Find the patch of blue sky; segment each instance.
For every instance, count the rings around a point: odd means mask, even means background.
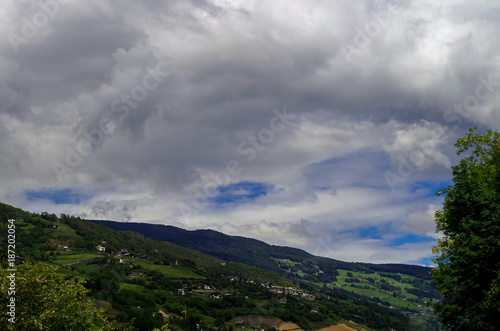
[[[265,183],[248,181],[242,181],[244,182],[234,183],[227,185],[217,187],[216,190],[217,196],[210,199],[214,204],[219,205],[223,205],[231,203],[239,203],[251,201],[256,199],[259,197],[267,195],[270,192],[274,190],[274,185],[269,184]]]
[[[435,258],[432,256],[430,257],[425,257],[418,260],[412,262],[411,264],[420,265],[431,267],[433,267],[436,265],[431,261]]]
[[[400,246],[406,244],[413,243],[432,242],[436,242],[437,244],[437,240],[424,235],[407,234],[390,240],[390,245],[393,246]]]
[[[364,239],[382,239],[381,231],[380,227],[377,227],[373,226],[375,227],[362,228],[357,230],[358,233],[360,237],[361,237]]]
[[[46,189],[30,191],[26,191],[25,194],[26,198],[30,201],[44,200],[48,200],[58,205],[61,204],[78,204],[85,200],[89,199],[92,195],[91,194],[78,192],[70,188],[66,188],[62,189]]]
[[[340,232],[339,235],[345,234],[354,235],[360,238],[365,239],[369,239],[382,240],[385,234],[389,233],[391,231],[390,227],[392,222],[386,222],[388,223],[377,225],[379,226],[374,226],[358,228]]]
[[[441,181],[421,181],[415,182],[411,184],[411,191],[415,193],[419,191],[424,193],[426,197],[435,197],[438,190],[446,188],[453,185],[453,181],[450,179],[451,180]]]

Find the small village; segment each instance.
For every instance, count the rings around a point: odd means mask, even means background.
[[[281,294],[301,297],[310,301],[315,301],[315,296],[308,291],[282,287],[276,287],[272,282],[262,283],[256,283],[252,280],[243,280],[241,276],[233,275],[228,275],[220,274],[224,277],[230,280],[230,281],[239,282],[243,281],[247,283],[256,284],[264,288],[268,289],[268,291],[277,294]],[[208,296],[212,299],[220,299],[221,297],[235,294],[239,296],[239,293],[234,293],[231,291],[220,291],[207,285],[201,285],[194,289],[185,284],[186,285],[178,289],[177,294],[184,295],[192,291],[197,290],[209,291],[212,293]],[[146,255],[130,253],[127,248],[123,248],[115,252],[110,253],[116,256],[116,263],[124,263],[123,257],[128,257],[149,260],[149,259]],[[95,247],[98,252],[106,252],[106,246],[105,248],[106,241],[102,240],[100,244]],[[283,304],[287,302],[286,297],[279,300]],[[313,309],[313,312],[319,313],[319,309]],[[178,266],[177,260],[174,266]],[[223,266],[227,263],[221,263]]]

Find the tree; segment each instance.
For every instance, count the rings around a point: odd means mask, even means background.
[[[9,315],[2,313],[0,319],[0,329],[5,330],[119,330],[123,329],[118,324],[107,321],[102,311],[94,307],[85,293],[89,291],[83,286],[84,280],[80,277],[75,277],[65,280],[64,275],[57,273],[57,267],[37,265],[27,263],[22,265],[18,265],[14,281],[7,277],[13,273],[4,268],[0,269],[0,305],[5,308],[11,297],[15,297],[15,324],[8,321]],[[14,284],[15,294],[9,295],[9,289]]]
[[[455,144],[458,155],[471,149],[471,155],[463,158],[458,165],[452,167],[454,185],[439,191],[436,195],[444,195],[443,208],[435,213],[436,231],[442,231],[444,236],[433,249],[434,254],[439,254],[434,261],[437,265],[433,272],[432,279],[443,299],[432,304],[445,324],[452,330],[496,330],[500,324],[500,133],[489,130],[484,134],[479,134],[474,127]]]

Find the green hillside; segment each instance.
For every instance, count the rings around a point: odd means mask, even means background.
[[[403,273],[430,281],[430,268],[421,266],[398,264],[375,264],[346,262],[324,257],[315,256],[300,249],[290,247],[270,245],[259,240],[237,236],[231,236],[212,230],[195,230],[191,231],[167,225],[140,223],[104,221],[93,220],[94,223],[105,225],[118,231],[132,231],[140,233],[149,238],[156,240],[168,242],[205,253],[221,259],[250,265],[274,272],[283,273],[283,265],[278,262],[286,260],[306,265],[310,264],[316,266],[326,273],[316,276],[312,273],[307,273],[306,280],[315,280],[321,282],[325,282],[329,280],[334,281],[338,274],[337,270],[342,269],[354,271]]]
[[[17,268],[31,268],[30,263],[57,267],[56,273],[65,275],[66,281],[81,277],[95,306],[102,309],[109,320],[122,324],[116,329],[150,330],[167,325],[172,330],[187,330],[234,329],[236,325],[229,322],[240,316],[253,316],[262,321],[286,321],[295,323],[305,330],[315,330],[347,320],[351,320],[372,330],[385,330],[392,328],[399,330],[412,330],[417,321],[405,311],[408,307],[398,306],[393,309],[362,293],[357,293],[355,287],[339,287],[329,283],[321,283],[311,280],[283,277],[301,273],[305,277],[313,268],[311,264],[297,263],[301,269],[296,273],[281,267],[283,275],[240,263],[225,261],[206,254],[170,243],[155,241],[135,232],[127,231],[118,232],[105,226],[67,215],[39,214],[29,213],[4,204],[0,204],[0,237],[3,242],[7,242],[8,219],[15,219],[17,264],[23,260],[28,263]],[[419,322],[420,330],[438,329],[437,322],[432,317]],[[3,268],[7,267],[7,245],[0,245],[0,251]],[[422,287],[410,284],[414,276],[405,276],[409,282],[406,288],[413,288],[424,291]],[[0,319],[1,328],[9,330],[4,319]],[[280,325],[276,324],[266,326],[269,330]],[[104,251],[98,251],[98,246],[104,247]],[[274,261],[279,265],[287,261]],[[419,312],[411,307],[412,314]],[[2,298],[2,304],[6,303],[7,298]],[[407,283],[399,282],[400,287]]]

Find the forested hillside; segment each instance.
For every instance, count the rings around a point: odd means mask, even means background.
[[[25,329],[38,330],[37,325],[53,325],[53,329],[87,329],[88,321],[99,321],[102,330],[152,330],[156,328],[168,328],[172,330],[206,330],[262,327],[268,330],[277,329],[286,322],[293,323],[304,330],[316,330],[339,323],[347,323],[360,329],[385,330],[392,328],[399,330],[426,330],[439,328],[435,319],[425,307],[413,309],[417,302],[423,302],[429,292],[423,279],[406,275],[397,280],[396,274],[357,269],[324,269],[313,260],[301,261],[299,270],[295,270],[291,258],[296,258],[296,251],[290,248],[286,259],[272,257],[279,273],[221,259],[171,243],[156,241],[132,231],[118,231],[76,217],[44,213],[34,214],[0,203],[0,239],[6,243],[9,224],[14,224],[16,232],[16,262],[19,275],[30,274],[39,276],[29,278],[21,277],[24,291],[18,293],[19,324]],[[2,268],[1,287],[6,289],[7,245],[0,245]],[[40,288],[40,283],[33,283],[29,280],[43,279],[60,285]],[[51,305],[65,307],[63,299],[72,310],[61,310],[55,315],[50,314]],[[15,330],[4,315],[0,320],[2,329]],[[82,319],[73,321],[66,315],[79,310]],[[53,298],[50,306],[44,302],[47,295]],[[305,276],[314,274],[323,276],[308,280]],[[397,306],[407,297],[409,306]],[[0,304],[5,305],[8,299],[3,294]],[[370,291],[380,293],[380,297],[369,296]],[[352,277],[341,277],[345,272],[353,272]],[[61,296],[60,293],[74,293],[73,297]],[[397,294],[399,298],[389,296],[390,291]],[[323,284],[315,281],[325,276]],[[261,254],[265,254],[265,249],[260,246]],[[374,280],[368,289],[369,278]],[[340,261],[338,266],[349,266]],[[29,301],[34,305],[26,308]]]
[[[270,245],[259,240],[236,236],[231,236],[212,230],[199,230],[189,231],[174,226],[139,223],[105,221],[91,220],[97,224],[102,224],[118,231],[134,231],[152,239],[171,243],[203,252],[210,255],[229,261],[238,262],[277,272],[283,271],[275,259],[286,259],[297,262],[308,261],[318,266],[332,276],[338,276],[337,268],[354,271],[360,271],[401,273],[429,280],[431,268],[413,265],[393,264],[374,264],[345,262],[329,258],[315,256],[299,249],[289,247]]]

